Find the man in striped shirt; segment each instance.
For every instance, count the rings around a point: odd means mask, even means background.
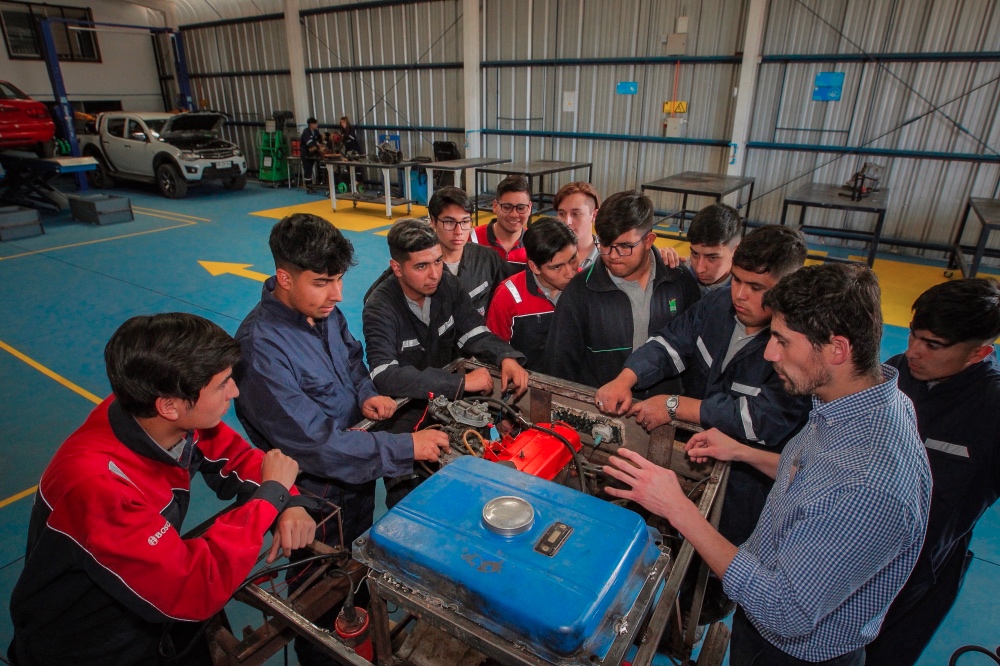
[[[781,455],[748,447],[713,429],[696,435],[686,444],[690,457],[698,463],[710,458],[747,462],[776,480],[756,528],[748,541],[738,547],[718,533],[685,495],[674,474],[623,448],[605,470],[630,488],[608,488],[611,495],[634,500],[670,521],[722,580],[726,594],[740,605],[733,622],[730,664],[859,666],[865,663],[864,646],[874,638],[891,602],[909,576],[919,554],[927,524],[931,487],[930,469],[918,434],[913,406],[896,385],[897,369],[878,363],[882,326],[877,278],[866,266],[830,264],[803,268],[783,279],[766,294],[764,303],[772,310],[771,337],[765,353],[790,393],[814,398],[807,425],[788,443]]]

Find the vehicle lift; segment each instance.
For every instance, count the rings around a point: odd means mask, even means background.
[[[67,157],[39,158],[29,153],[18,151],[1,151],[0,156],[0,165],[6,173],[4,179],[0,183],[0,203],[7,205],[20,205],[52,212],[68,209],[69,205],[69,197],[52,186],[51,181],[63,174],[80,174],[96,169],[97,163],[93,157]]]
[[[174,64],[179,92],[179,106],[190,112],[194,107],[181,34],[172,28],[162,28],[146,26],[86,21],[58,18],[47,18],[38,22],[42,38],[45,63],[57,105],[57,119],[70,146],[72,157],[80,157],[81,153],[78,139],[74,125],[74,111],[70,105],[56,50],[51,24],[60,23],[88,30],[96,30],[101,28],[122,29],[122,28],[146,31],[154,35],[162,33],[169,36],[173,45]],[[82,174],[78,174],[77,181],[82,191],[87,191],[86,181]]]
[[[84,172],[95,170],[98,164],[94,158],[82,156],[74,124],[74,112],[69,102],[51,28],[51,23],[61,23],[92,30],[103,28],[128,28],[169,35],[172,42],[180,106],[188,111],[194,108],[181,35],[174,29],[124,24],[92,22],[58,18],[49,18],[39,21],[44,58],[57,106],[56,119],[70,148],[71,156],[45,159],[18,151],[0,151],[0,241],[42,234],[44,230],[36,214],[29,215],[31,208],[54,213],[71,207],[75,218],[93,222],[103,215],[112,222],[132,218],[130,202],[110,202],[110,211],[106,199],[119,199],[123,197],[86,196],[89,188]],[[52,181],[63,173],[75,176],[80,195],[67,195],[54,188]]]

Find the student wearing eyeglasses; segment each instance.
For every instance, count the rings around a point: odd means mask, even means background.
[[[512,273],[508,264],[493,250],[470,241],[474,206],[465,191],[456,187],[444,187],[435,191],[428,204],[429,217],[439,241],[445,268],[458,278],[463,288],[469,296],[480,315],[485,315],[495,288]],[[371,293],[393,272],[387,269],[369,289],[364,298],[366,302]]]
[[[511,272],[507,264],[499,255],[488,247],[469,242],[471,236],[473,204],[463,189],[455,187],[446,187],[435,191],[428,205],[430,218],[442,250],[442,258],[446,269],[457,277],[479,313],[484,316],[494,290]]]
[[[699,300],[700,294],[696,280],[686,268],[669,268],[654,249],[653,219],[654,209],[649,198],[636,191],[627,191],[611,195],[599,209],[595,225],[600,260],[572,280],[561,295],[553,317],[546,344],[546,373],[597,388],[617,377],[630,353],[648,340],[650,336]],[[680,378],[670,377],[646,389],[644,396],[680,393]]]
[[[476,228],[473,240],[480,245],[493,248],[504,261],[514,265],[515,270],[522,270],[528,261],[523,242],[523,234],[531,215],[532,205],[528,181],[522,176],[508,176],[498,183],[493,208],[496,219],[488,224]]]

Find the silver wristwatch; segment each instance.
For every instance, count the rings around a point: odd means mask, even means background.
[[[677,409],[679,405],[679,395],[669,395],[666,400],[666,408],[671,420],[675,420],[677,417]]]

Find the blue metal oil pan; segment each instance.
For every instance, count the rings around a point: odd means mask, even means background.
[[[355,542],[354,556],[374,571],[391,576],[401,584],[418,591],[504,639],[522,645],[543,658],[558,662],[593,654],[602,660],[616,636],[623,633],[624,619],[652,574],[661,552],[659,532],[647,526],[638,514],[610,503],[491,462],[467,455],[448,465],[417,488]],[[500,520],[511,521],[504,525],[487,525],[483,507],[499,498],[501,503]]]

